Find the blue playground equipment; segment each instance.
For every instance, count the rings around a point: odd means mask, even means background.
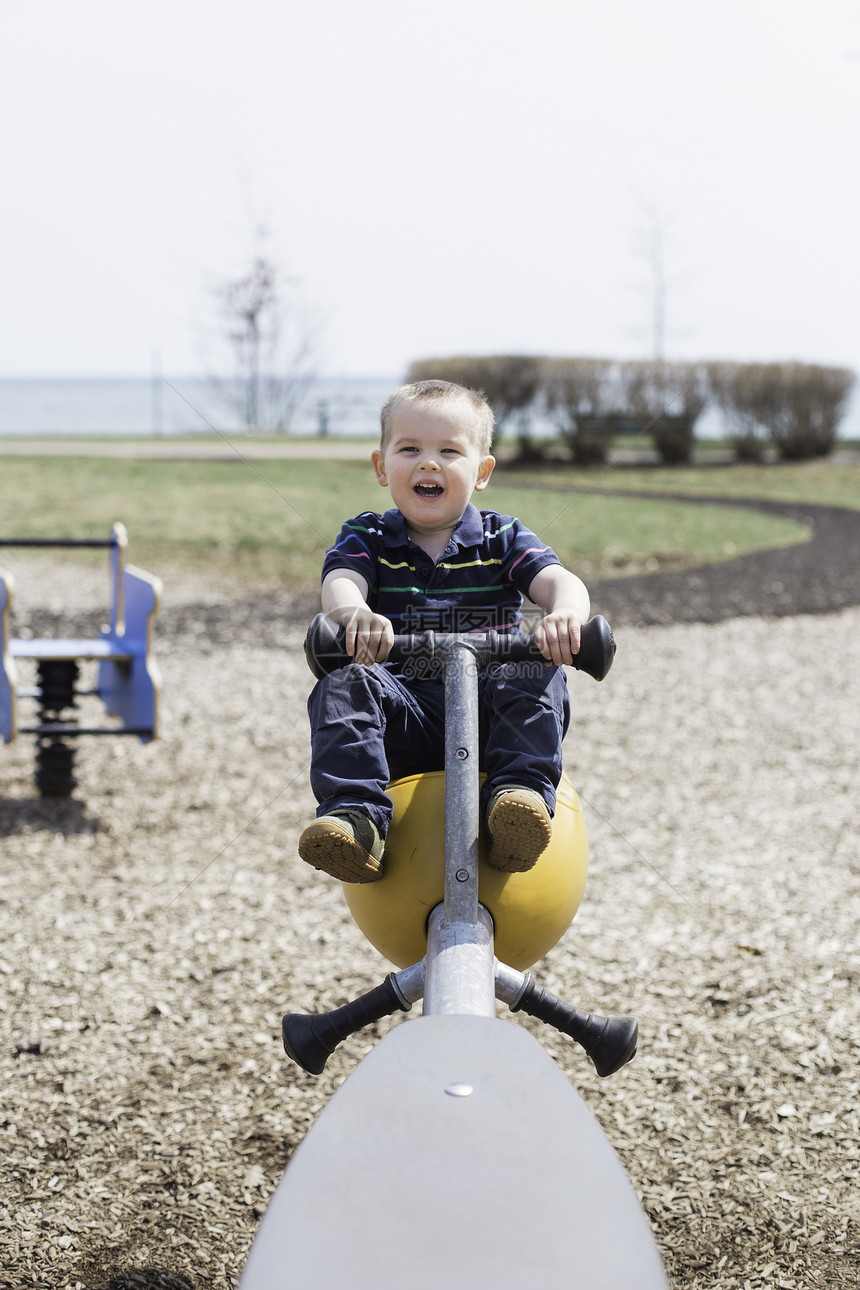
[[[477,673],[480,666],[508,662],[544,663],[531,637],[489,634],[398,636],[391,659],[444,667],[446,694],[445,774],[414,776],[389,788],[396,807],[381,881],[344,886],[350,909],[363,932],[400,970],[363,996],[328,1014],[283,1016],[284,1049],[304,1070],[319,1074],[339,1041],[364,1026],[423,999],[423,1017],[392,1029],[344,1082],[298,1148],[270,1203],[241,1275],[240,1290],[528,1290],[586,1287],[590,1290],[668,1290],[665,1275],[647,1220],[614,1152],[582,1099],[530,1033],[495,1016],[496,999],[554,1026],[583,1046],[600,1076],[619,1071],[635,1054],[639,1027],[633,1017],[606,1018],[571,1007],[538,986],[526,970],[563,935],[583,894],[587,848],[581,809],[570,785],[561,785],[552,845],[528,874],[502,874],[490,869],[483,858],[479,805]],[[332,622],[320,614],[312,624],[304,648],[316,676],[350,662]],[[576,667],[601,680],[612,663],[616,644],[604,618],[588,623]],[[500,962],[495,947],[517,962]]]
[[[109,552],[112,592],[109,623],[95,639],[21,639],[10,635],[15,582],[12,574],[0,569],[0,737],[5,744],[22,734],[34,734],[36,743],[35,781],[42,797],[69,797],[76,783],[73,772],[75,741],[82,736],[135,735],[145,743],[157,737],[160,677],[152,652],[153,621],[163,592],[160,580],[124,562],[129,539],[124,526],[117,522],[107,540],[71,539],[0,539],[0,546],[26,548],[106,548]],[[78,723],[75,716],[78,696],[97,695],[108,715],[119,719],[120,725],[87,727]],[[19,685],[17,662],[31,659],[36,665],[36,685],[30,688]],[[96,686],[88,690],[80,687],[81,663],[97,664]],[[35,716],[26,724],[19,724],[19,706],[22,699],[35,701]]]

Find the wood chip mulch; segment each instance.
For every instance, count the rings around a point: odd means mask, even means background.
[[[76,798],[50,803],[34,796],[30,739],[0,749],[0,1287],[79,1290],[230,1290],[289,1156],[337,1087],[392,1023],[382,1023],[346,1042],[317,1079],[286,1062],[278,1035],[283,1010],[328,1010],[378,983],[389,969],[350,920],[337,885],[301,865],[294,842],[314,810],[307,780],[306,697],[312,682],[299,649],[309,606],[275,598],[259,621],[243,602],[188,580],[169,583],[157,643],[164,681],[162,741],[106,739],[81,744]],[[580,1007],[640,1016],[641,1049],[633,1064],[604,1083],[565,1038],[520,1016],[586,1099],[620,1156],[648,1214],[674,1290],[803,1290],[860,1286],[860,866],[857,848],[857,780],[860,761],[860,608],[829,606],[819,613],[737,614],[620,628],[617,664],[603,685],[571,675],[576,718],[566,744],[567,768],[584,801],[591,840],[591,875],[583,907],[562,942],[533,970],[539,983]],[[37,561],[17,562],[21,627],[31,631],[61,606],[81,623],[96,612],[103,588]],[[783,553],[782,582],[792,582],[791,556]]]

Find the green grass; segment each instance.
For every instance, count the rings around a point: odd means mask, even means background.
[[[363,509],[385,509],[391,502],[365,462],[293,460],[237,461],[163,461],[92,457],[0,457],[0,536],[106,536],[115,520],[124,521],[130,533],[130,560],[163,577],[178,569],[202,569],[258,586],[277,585],[298,591],[316,588],[322,553],[337,534],[341,521]],[[804,527],[751,511],[647,498],[648,491],[663,489],[687,494],[781,498],[860,506],[860,468],[817,464],[800,467],[713,467],[676,470],[614,468],[603,473],[575,471],[568,467],[536,473],[499,469],[478,503],[519,516],[556,549],[565,563],[588,578],[722,560],[743,552],[805,540]],[[599,495],[594,489],[611,487],[631,494],[620,498]],[[0,551],[0,562],[14,565],[13,554]]]
[[[618,489],[628,489],[635,492],[668,491],[692,496],[718,496],[804,502],[860,509],[860,464],[835,464],[826,460],[801,463],[784,463],[760,466],[750,465],[707,465],[678,468],[661,467],[631,468],[620,466],[585,472],[562,467],[561,476],[573,484]],[[523,477],[540,482],[541,476],[523,472]]]
[[[495,477],[486,496],[499,511],[517,514],[555,549],[564,563],[587,578],[684,567],[727,559],[744,552],[806,540],[807,531],[801,526],[755,512],[726,507],[602,495],[590,486],[590,476],[553,475],[552,479],[528,480],[524,475],[503,472]],[[600,480],[601,485],[614,487],[614,480]]]

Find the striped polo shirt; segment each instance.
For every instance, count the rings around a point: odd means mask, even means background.
[[[345,523],[333,547],[326,553],[321,577],[339,568],[355,571],[367,582],[369,607],[391,620],[396,633],[430,630],[449,632],[503,630],[520,624],[522,600],[536,574],[546,566],[560,563],[557,555],[516,518],[478,509],[469,503],[447,546],[437,563],[407,535],[406,522],[399,509],[391,509],[382,514],[367,511]]]

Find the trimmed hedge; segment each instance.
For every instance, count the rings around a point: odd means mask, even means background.
[[[517,437],[521,458],[528,460],[542,456],[551,442],[532,436],[533,419],[539,414],[550,420],[573,461],[580,466],[606,462],[614,438],[619,434],[648,435],[664,464],[685,464],[691,459],[697,422],[708,406],[717,406],[725,420],[737,459],[761,461],[768,446],[775,446],[782,460],[802,460],[830,454],[856,377],[849,369],[797,363],[758,364],[611,360],[595,358],[541,358],[522,354],[424,359],[411,364],[407,379],[445,379],[483,390],[495,412],[497,430],[510,425]]]
[[[533,356],[513,355],[509,356],[467,356],[415,361],[410,366],[407,378],[410,382],[429,379],[449,380],[483,392],[493,409],[497,434],[507,422],[511,422],[519,440],[521,456],[527,457],[540,454],[530,433],[530,416],[539,396],[541,384],[541,360]]]
[[[855,380],[854,373],[848,369],[797,363],[748,364],[723,363],[709,365],[708,378],[712,398],[731,428],[731,437],[740,460],[761,460],[767,442],[774,443],[782,460],[804,460],[828,455],[835,446],[839,426]]]

